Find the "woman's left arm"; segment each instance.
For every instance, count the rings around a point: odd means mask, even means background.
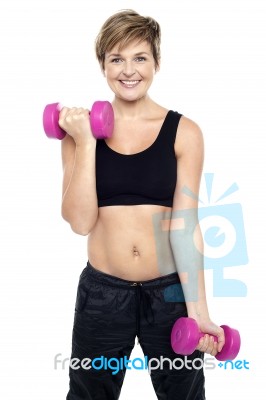
[[[177,179],[170,224],[170,241],[174,257],[177,270],[180,278],[189,317],[194,318],[197,322],[201,331],[207,333],[199,342],[197,349],[211,354],[215,356],[222,348],[224,344],[224,333],[222,328],[212,322],[209,315],[206,297],[204,274],[204,251],[203,240],[198,218],[198,198],[204,158],[204,145],[202,131],[195,122],[183,116],[180,119],[175,146],[175,151],[177,159]],[[218,337],[218,343],[215,343],[209,333]]]

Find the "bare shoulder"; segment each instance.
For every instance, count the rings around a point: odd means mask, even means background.
[[[203,152],[204,141],[203,140],[203,134],[201,129],[197,123],[191,119],[183,115],[180,119],[179,124],[177,130],[175,145],[175,151],[178,156],[181,156],[185,152],[192,152],[196,151],[198,153]]]

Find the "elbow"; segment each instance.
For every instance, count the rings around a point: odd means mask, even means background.
[[[75,215],[71,216],[65,213],[62,208],[61,214],[63,219],[67,222],[68,222],[73,232],[79,235],[84,236],[88,236],[94,227],[97,220],[97,215],[89,221],[88,222],[87,218],[79,218]],[[83,222],[86,221],[87,220],[87,222]]]
[[[83,236],[88,236],[90,232],[90,230],[85,227],[77,226],[73,224],[70,224],[72,231],[77,234]]]
[[[73,232],[79,235],[84,236],[88,236],[92,230],[95,224],[90,224],[92,225],[86,224],[82,223],[84,222],[72,221],[68,221]]]

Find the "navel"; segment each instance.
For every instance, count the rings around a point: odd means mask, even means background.
[[[133,246],[133,255],[136,257],[140,256],[140,254],[136,246]]]

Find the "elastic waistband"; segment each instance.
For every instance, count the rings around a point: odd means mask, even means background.
[[[142,288],[148,287],[146,288],[160,287],[167,286],[176,283],[181,283],[177,272],[169,274],[159,277],[152,279],[141,281],[135,281],[123,279],[106,273],[99,270],[92,266],[88,260],[86,267],[84,271],[89,278],[93,280],[99,281],[103,284],[106,284],[112,286],[117,286],[121,288],[123,287],[128,288],[136,286],[136,284],[141,284]]]

